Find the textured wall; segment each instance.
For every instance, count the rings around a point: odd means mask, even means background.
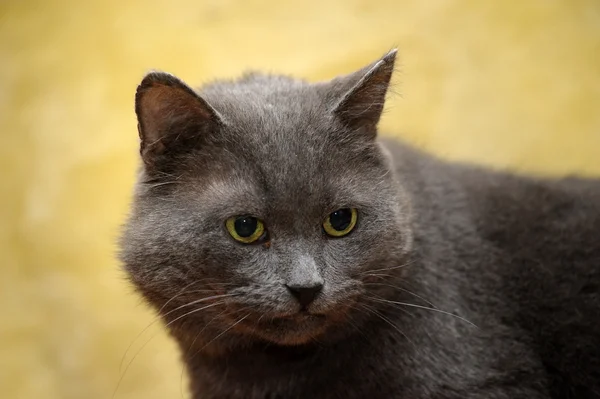
[[[382,127],[444,156],[541,173],[559,174],[573,172],[600,174],[600,2],[594,0],[461,1],[457,0],[302,1],[166,0],[27,1],[0,1],[0,349],[0,398],[110,398],[124,369],[138,351],[117,392],[116,398],[180,398],[182,370],[174,347],[157,323],[135,339],[154,316],[124,282],[114,257],[115,237],[126,213],[137,160],[137,133],[132,105],[135,86],[149,68],[165,69],[194,84],[220,77],[232,77],[251,67],[321,79],[353,70],[399,45],[402,71],[395,77],[397,95],[390,103]],[[135,341],[120,369],[120,362],[130,342]]]

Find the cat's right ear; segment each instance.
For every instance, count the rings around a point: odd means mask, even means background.
[[[353,131],[362,133],[365,137],[374,138],[377,133],[377,125],[381,116],[394,68],[397,50],[394,49],[375,62],[351,74],[336,78],[319,88],[326,92],[325,99],[331,106],[331,112],[341,122]]]
[[[205,135],[219,128],[222,123],[222,119],[216,110],[182,81],[170,74],[161,72],[152,72],[145,76],[137,89],[135,100],[135,109],[138,121],[138,129],[140,140],[140,153],[146,168],[153,169],[159,168],[160,161],[195,148]]]

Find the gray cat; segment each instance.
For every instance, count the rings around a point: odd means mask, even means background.
[[[493,399],[600,398],[600,180],[577,178],[542,180],[444,162],[397,141],[382,142],[376,134],[396,56],[394,50],[376,62],[352,74],[317,84],[282,76],[249,74],[236,81],[218,81],[195,91],[168,73],[149,73],[137,89],[136,103],[143,164],[132,210],[122,240],[122,259],[132,282],[159,312],[180,346],[190,379],[193,398],[316,398]]]

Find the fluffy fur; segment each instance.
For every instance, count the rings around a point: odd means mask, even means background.
[[[181,347],[196,398],[492,398],[599,398],[600,390],[600,326],[594,319],[600,312],[600,182],[575,178],[558,181],[527,178],[442,162],[398,142],[379,142],[375,134],[393,67],[395,51],[354,74],[316,84],[279,76],[250,75],[233,82],[217,82],[196,92],[173,76],[156,72],[147,76],[139,87],[136,99],[143,164],[132,213],[122,240],[122,258],[133,283],[160,312]],[[263,245],[242,245],[229,238],[223,222],[230,216],[250,214],[264,220],[271,238]],[[324,235],[320,224],[329,213],[345,206],[359,209],[358,227],[346,237],[334,239]],[[317,277],[325,282],[324,290],[304,313],[284,284],[299,276],[306,281]]]

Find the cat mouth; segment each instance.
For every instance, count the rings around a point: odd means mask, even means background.
[[[314,313],[304,310],[291,314],[288,314],[274,317],[273,320],[280,320],[284,322],[287,321],[294,322],[317,321],[325,321],[327,315],[319,313]]]
[[[306,311],[301,311],[291,314],[279,315],[271,317],[264,317],[257,321],[257,326],[262,329],[268,330],[285,331],[293,330],[298,331],[309,331],[322,328],[327,323],[327,317],[325,314],[313,313]]]
[[[311,313],[306,311],[302,311],[291,314],[281,315],[273,317],[263,317],[255,323],[253,330],[260,336],[275,343],[285,345],[294,345],[303,344],[309,341],[314,337],[320,335],[327,329],[328,319],[326,315],[322,314]]]
[[[340,325],[344,325],[348,315],[341,309],[331,312],[320,312],[321,309],[314,309],[297,310],[293,311],[273,313],[253,313],[238,325],[241,331],[252,336],[280,345],[287,346],[301,345],[316,341],[322,340],[327,333],[333,331],[332,339],[336,339],[344,333],[345,329],[332,329],[333,326]]]

